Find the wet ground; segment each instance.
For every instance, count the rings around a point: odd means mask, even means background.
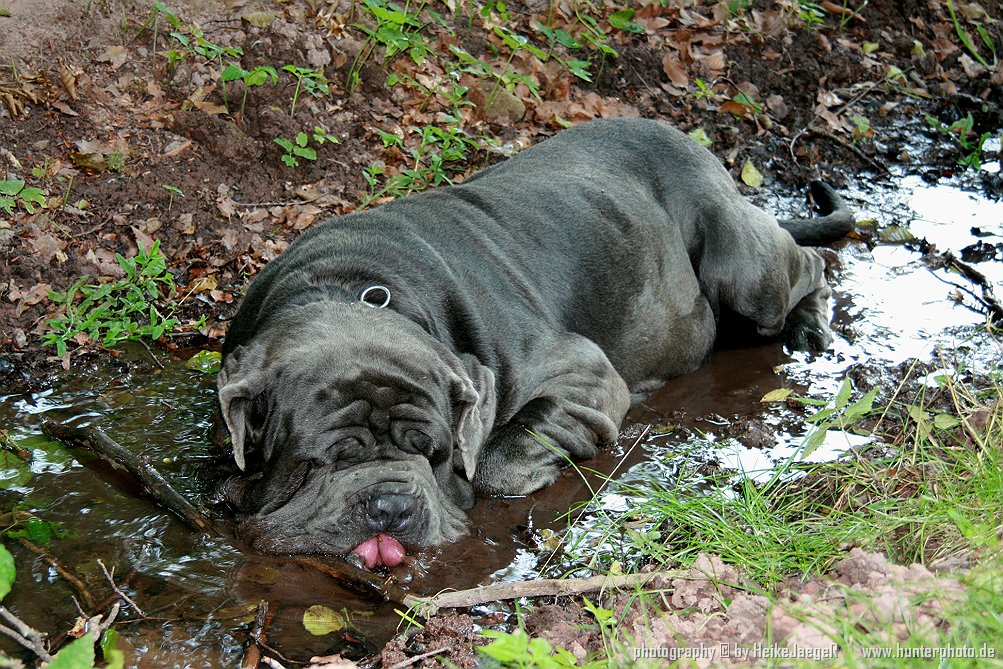
[[[40,434],[40,420],[54,419],[99,425],[127,447],[146,453],[192,499],[203,493],[214,407],[214,376],[135,346],[111,364],[94,364],[39,392],[0,396],[0,419],[12,441],[32,455],[27,463],[4,451],[3,497],[68,531],[58,543],[59,560],[103,593],[94,558],[116,567],[148,617],[122,628],[133,667],[228,667],[237,662],[258,600],[266,599],[275,615],[269,631],[270,645],[292,659],[336,652],[357,659],[372,656],[397,630],[401,620],[392,605],[378,604],[300,566],[243,552],[224,539],[199,536],[150,504],[130,480],[87,453],[71,452]],[[567,472],[553,487],[524,499],[482,499],[471,515],[472,535],[455,544],[416,554],[414,563],[394,570],[405,586],[419,593],[581,570],[587,556],[604,566],[615,560],[628,565],[632,555],[623,546],[590,544],[590,519],[596,513],[615,514],[626,507],[620,485],[629,486],[633,495],[647,486],[686,485],[699,494],[704,472],[724,470],[766,472],[795,453],[807,428],[802,414],[785,403],[763,403],[760,398],[778,388],[789,388],[802,397],[830,398],[850,369],[891,370],[905,361],[918,360],[924,369],[953,370],[962,356],[968,365],[998,366],[1000,344],[986,335],[983,316],[952,301],[956,285],[971,288],[961,277],[929,268],[927,245],[848,240],[840,245],[835,276],[837,340],[831,351],[816,358],[789,356],[777,345],[721,350],[702,370],[671,382],[632,411],[617,447],[584,467],[613,476],[591,507],[579,506],[605,484],[602,476]],[[1003,205],[966,188],[973,176],[931,182],[905,174],[879,182],[861,180],[846,192],[858,217],[907,226],[915,237],[960,255],[966,246],[1003,244]],[[16,589],[5,602],[30,621],[69,620],[74,614],[70,589],[48,564],[13,545],[21,572]],[[302,623],[305,610],[320,603],[343,614],[346,627],[322,636],[310,635]],[[836,432],[810,458],[815,461],[836,458],[843,450],[861,445],[861,437]],[[555,553],[552,534],[567,529],[569,508],[578,556]],[[997,287],[1003,286],[1003,265],[998,254],[974,265]],[[508,609],[480,610],[480,622],[501,621]],[[884,382],[899,383],[894,371],[884,371]],[[998,163],[988,163],[986,173],[998,170]]]

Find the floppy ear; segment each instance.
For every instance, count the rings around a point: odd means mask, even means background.
[[[460,406],[456,429],[456,441],[468,480],[473,481],[480,453],[493,427],[496,409],[496,399],[493,373],[489,368],[481,364],[473,356],[463,355],[462,360],[465,373],[454,375],[454,401]]]
[[[249,425],[249,413],[252,401],[264,391],[264,375],[261,370],[264,346],[240,346],[228,355],[217,378],[218,393],[222,415],[231,436],[234,458],[239,469],[245,470],[245,447]]]

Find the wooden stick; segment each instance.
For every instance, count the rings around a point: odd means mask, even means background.
[[[392,582],[388,582],[379,575],[356,566],[344,559],[333,556],[325,556],[325,560],[331,560],[334,564],[307,557],[294,558],[295,562],[331,577],[358,590],[362,590],[376,595],[382,599],[410,607],[422,600],[422,598],[414,596]]]
[[[205,513],[190,503],[175,490],[152,465],[148,456],[138,456],[119,444],[97,427],[82,428],[52,421],[45,421],[42,426],[45,433],[63,442],[72,448],[83,448],[95,452],[115,467],[124,469],[134,476],[142,485],[145,490],[155,498],[157,502],[190,526],[200,531],[219,534],[217,529]]]
[[[46,635],[28,625],[6,608],[0,605],[0,616],[11,625],[14,629],[9,628],[4,625],[0,624],[0,632],[36,654],[44,662],[49,662],[53,659],[44,641]]]
[[[679,577],[679,573],[669,572],[651,572],[614,576],[600,576],[578,579],[545,579],[523,582],[500,583],[466,590],[443,592],[431,597],[419,597],[408,595],[404,603],[413,609],[418,615],[427,618],[433,615],[441,608],[464,608],[500,600],[516,599],[522,597],[557,596],[569,596],[593,592],[608,588],[640,587],[657,578],[669,579]]]
[[[271,618],[271,614],[267,600],[259,600],[255,620],[252,628],[248,635],[248,644],[240,665],[240,669],[258,669],[262,657],[261,646],[267,643],[267,631]]]
[[[18,540],[25,548],[38,555],[57,572],[60,576],[74,587],[81,597],[85,606],[91,611],[95,610],[96,603],[92,594],[86,585],[72,570],[61,563],[55,556],[50,554],[46,549],[38,545],[23,537],[19,537]]]

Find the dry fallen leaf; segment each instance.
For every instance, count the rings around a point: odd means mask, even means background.
[[[96,58],[97,62],[105,62],[111,64],[112,68],[116,70],[120,68],[129,58],[129,54],[125,46],[119,45],[112,46],[105,50],[101,55]]]
[[[663,71],[669,79],[671,83],[680,88],[686,88],[688,85],[688,75],[685,68],[676,54],[671,51],[667,51],[662,59],[662,67]]]
[[[762,186],[764,181],[764,178],[762,174],[756,167],[751,160],[747,160],[743,166],[741,173],[741,180],[747,185],[754,188],[758,188]]]

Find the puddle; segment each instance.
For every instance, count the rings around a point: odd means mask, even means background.
[[[51,548],[64,564],[79,573],[100,598],[108,593],[94,559],[99,558],[128,579],[134,597],[150,617],[121,627],[130,667],[235,667],[258,600],[267,599],[276,615],[269,631],[269,644],[296,660],[336,652],[358,658],[369,655],[397,630],[399,619],[392,606],[377,604],[286,561],[246,554],[225,540],[198,536],[149,504],[126,478],[85,454],[71,453],[40,435],[41,420],[73,417],[99,425],[126,446],[149,455],[183,492],[197,498],[205,489],[206,443],[214,405],[214,379],[174,361],[158,367],[144,350],[135,350],[104,369],[84,370],[54,389],[29,396],[0,394],[0,423],[17,446],[32,452],[29,464],[6,452],[0,472],[0,500],[60,524],[69,534]],[[780,387],[816,399],[834,396],[848,368],[864,363],[892,366],[914,358],[943,366],[948,375],[958,368],[953,351],[975,352],[965,363],[996,367],[1001,347],[983,334],[984,317],[952,301],[960,286],[970,287],[960,276],[928,268],[914,245],[868,244],[853,240],[840,249],[834,327],[838,337],[832,350],[821,356],[789,356],[777,345],[719,351],[703,370],[671,382],[631,412],[620,444],[589,466],[616,479],[591,507],[609,514],[629,513],[638,503],[626,490],[651,485],[690,487],[699,495],[703,465],[764,477],[797,452],[807,428],[783,403],[761,403],[763,395]],[[604,486],[601,474],[567,472],[549,489],[524,499],[482,499],[472,513],[473,535],[455,544],[419,553],[403,585],[423,594],[563,571],[569,565],[546,562],[555,532],[567,528],[566,511]],[[890,185],[861,187],[848,197],[859,218],[908,226],[915,236],[959,256],[973,243],[1000,249],[991,259],[971,263],[1000,289],[1003,283],[1003,206],[948,182],[932,185],[908,175]],[[9,539],[20,574],[5,604],[45,631],[58,632],[76,615],[70,589],[48,564]],[[347,614],[347,629],[320,637],[311,636],[302,625],[303,611],[318,603]],[[812,461],[831,459],[862,444],[862,437],[835,431],[811,456]]]

